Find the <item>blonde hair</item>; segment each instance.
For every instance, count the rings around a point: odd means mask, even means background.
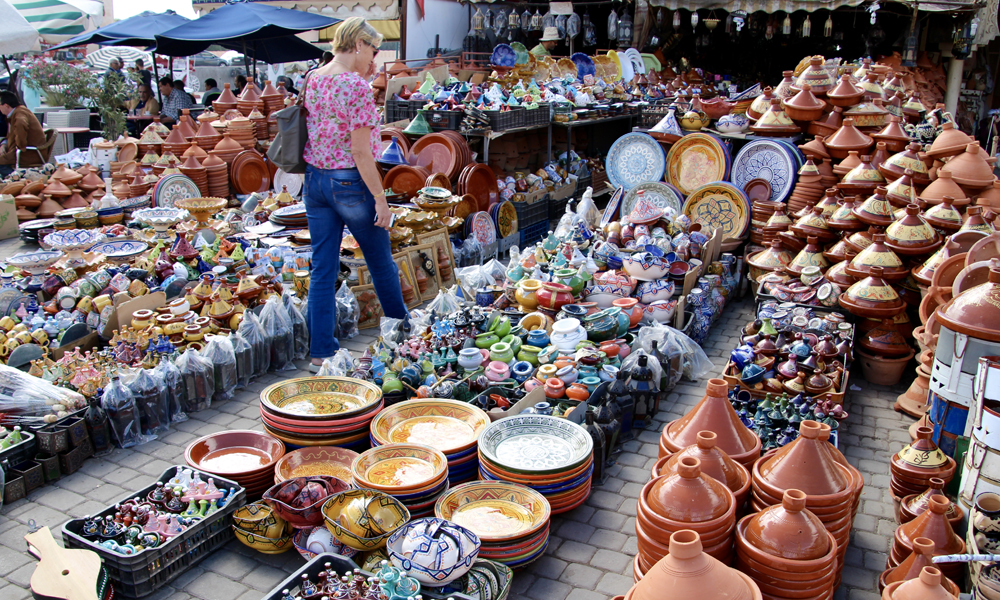
[[[383,36],[361,17],[350,17],[342,22],[336,30],[332,42],[334,52],[338,54],[350,52],[356,49],[357,43],[362,40],[376,48],[380,46],[383,40]]]

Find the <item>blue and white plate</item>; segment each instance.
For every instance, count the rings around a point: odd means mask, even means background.
[[[149,248],[149,244],[143,241],[121,239],[119,240],[109,240],[98,243],[89,248],[88,252],[95,252],[105,255],[108,259],[115,260],[123,260],[131,258],[140,254]]]
[[[797,160],[786,146],[774,140],[759,139],[746,144],[737,154],[733,161],[730,180],[741,191],[749,180],[760,178],[769,181],[772,187],[771,201],[784,202],[791,193],[796,181],[798,168]]]
[[[652,137],[644,133],[633,132],[622,136],[613,144],[606,158],[606,166],[608,178],[612,185],[616,187],[621,186],[628,190],[641,183],[661,181],[666,167],[666,156],[661,145]]]
[[[596,75],[596,68],[592,59],[584,53],[573,53],[570,58],[577,67],[577,76],[579,80],[582,80],[585,75]]]
[[[95,230],[69,229],[71,230],[57,230],[47,235],[44,239],[44,245],[64,251],[81,250],[91,247],[96,243],[105,239],[105,235]]]
[[[684,198],[681,192],[675,187],[670,184],[662,182],[650,182],[637,185],[626,192],[621,207],[621,215],[630,215],[638,199],[638,192],[643,190],[645,198],[660,208],[670,208],[674,210],[675,215],[680,213]]]
[[[616,220],[622,200],[624,196],[625,192],[624,188],[619,187],[612,193],[608,204],[602,215],[600,226],[602,229],[615,220]]]
[[[499,44],[495,47],[491,57],[491,64],[503,67],[514,67],[516,63],[516,53],[510,45],[506,44]]]

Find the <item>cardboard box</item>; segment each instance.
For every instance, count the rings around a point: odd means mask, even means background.
[[[557,201],[572,197],[576,190],[577,184],[577,179],[574,175],[567,178],[567,183],[560,187],[555,189],[550,196],[550,200]]]
[[[70,352],[76,348],[80,348],[81,352],[96,348],[101,342],[98,332],[94,331],[84,336],[57,348],[50,348],[50,357],[54,360],[58,361],[68,352]]]
[[[12,238],[19,235],[19,230],[14,197],[10,195],[4,195],[0,197],[0,240]]]
[[[522,413],[522,412],[540,402],[547,402],[548,400],[545,395],[543,386],[538,386],[530,392],[522,399],[513,405],[505,411],[499,411],[495,409],[487,412],[492,422],[495,421]],[[583,423],[585,414],[588,406],[586,402],[580,402],[565,418],[570,421],[577,424]]]
[[[100,335],[105,339],[110,339],[116,329],[120,329],[122,324],[126,325],[130,324],[134,312],[145,309],[155,310],[166,303],[166,293],[161,291],[129,299],[131,298],[126,294],[116,295],[114,300],[116,309],[112,314]]]

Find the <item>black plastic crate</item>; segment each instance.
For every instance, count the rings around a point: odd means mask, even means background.
[[[538,108],[534,109],[525,109],[525,126],[529,127],[547,124],[551,122],[551,114],[550,103],[538,103]]]
[[[22,429],[21,434],[23,441],[0,452],[0,463],[6,461],[10,468],[33,459],[37,451],[37,439],[35,435]]]
[[[526,227],[520,227],[520,240],[519,247],[523,249],[532,244],[542,239],[548,231],[548,220],[544,220],[540,222]]]
[[[484,111],[488,117],[490,122],[490,128],[495,132],[505,131],[520,126],[515,124],[518,116],[515,111]]]
[[[548,209],[549,201],[547,194],[534,203],[520,202],[512,202],[515,208],[517,216],[519,229],[531,225],[533,225],[548,218]]]
[[[359,566],[351,559],[338,554],[324,553],[316,556],[270,591],[267,595],[263,596],[261,600],[281,600],[284,596],[283,591],[287,590],[294,595],[298,590],[303,574],[307,575],[311,581],[315,583],[320,572],[326,569],[325,564],[330,562],[330,568],[340,574],[351,572]],[[451,593],[444,595],[434,589],[422,585],[420,590],[423,597],[438,600],[446,598],[453,598],[457,600],[472,600],[470,596],[458,593]],[[374,576],[371,572],[360,571],[365,578]]]
[[[568,197],[560,200],[550,200],[548,204],[549,208],[548,217],[549,220],[557,221],[565,214],[566,208],[572,197]]]
[[[103,564],[114,584],[116,595],[132,598],[140,598],[153,593],[180,575],[193,565],[227,543],[234,538],[231,528],[231,515],[247,502],[245,490],[238,483],[195,469],[203,480],[214,479],[218,489],[236,488],[237,493],[224,507],[161,546],[144,550],[130,556],[125,556],[111,551],[83,537],[81,533],[85,518],[70,520],[61,527],[64,547],[91,550],[101,556]],[[115,513],[115,505],[135,497],[145,498],[158,482],[164,482],[174,477],[179,469],[190,467],[179,465],[166,470],[153,482],[140,490],[126,495],[118,501],[94,516],[104,517]]]
[[[423,101],[403,100],[399,100],[387,99],[385,103],[385,123],[392,123],[397,121],[413,119],[416,115],[418,110],[423,107]]]
[[[437,110],[428,110],[424,112],[424,116],[431,128],[436,131],[447,130],[459,130],[463,119],[465,115],[465,111]]]
[[[651,129],[670,112],[667,106],[658,106],[656,107],[647,107],[643,108],[639,116],[638,127],[642,129]]]

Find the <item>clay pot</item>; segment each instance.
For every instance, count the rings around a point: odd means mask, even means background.
[[[946,516],[951,502],[944,496],[934,495],[929,499],[929,509],[913,520],[898,527],[894,536],[894,542],[888,563],[892,567],[898,566],[913,550],[912,541],[920,536],[930,539],[935,545],[934,556],[965,553],[965,544],[961,537],[955,534]],[[941,567],[951,578],[959,578],[964,570],[964,563],[941,563]]]
[[[855,351],[861,363],[863,373],[866,380],[873,384],[890,386],[895,385],[901,380],[910,360],[916,354],[913,350],[901,357],[890,358],[881,355],[869,354],[859,349]]]
[[[727,600],[763,600],[759,587],[747,576],[729,567],[704,553],[699,535],[695,531],[685,530],[672,534],[669,543],[669,554],[655,564],[636,585],[632,587],[626,595],[624,600],[657,600],[663,597],[664,589],[679,597],[727,598]]]
[[[823,524],[818,518],[806,509],[806,494],[800,490],[785,490],[782,504],[770,507],[761,512],[745,518],[747,524],[744,533],[747,544],[766,554],[792,561],[811,561],[824,558],[828,554],[832,557],[836,549],[835,543],[831,544]]]
[[[948,167],[943,167],[937,171],[937,179],[932,182],[919,194],[918,198],[925,203],[932,205],[940,204],[945,196],[952,197],[952,204],[959,206],[964,206],[970,202],[964,190],[954,181],[951,169]]]
[[[920,537],[913,540],[913,552],[897,567],[883,571],[879,579],[879,591],[883,592],[888,585],[918,578],[924,567],[934,567],[933,559],[935,546],[933,541],[928,538]],[[941,584],[948,593],[957,598],[961,589],[951,580],[946,577],[942,577]]]
[[[934,431],[929,427],[918,427],[916,431],[917,439],[899,451],[890,458],[890,466],[892,478],[898,482],[905,482],[904,487],[916,488],[915,493],[919,494],[929,486],[931,478],[939,478],[945,486],[954,476],[957,465],[954,459],[944,454],[931,439]]]
[[[944,578],[942,570],[931,566],[924,566],[917,578],[890,584],[882,591],[882,600],[954,600],[954,596],[941,584]]]
[[[811,121],[819,119],[823,114],[825,106],[825,102],[816,97],[812,92],[810,84],[803,84],[799,92],[790,98],[781,100],[781,104],[788,116],[797,121]]]
[[[941,325],[953,331],[989,341],[1000,342],[1000,310],[989,302],[1000,290],[1000,268],[991,266],[988,283],[977,286],[961,294],[947,303],[938,307],[934,314]]]
[[[741,511],[750,492],[751,480],[749,471],[739,463],[730,458],[724,451],[717,447],[717,435],[710,431],[700,431],[697,436],[697,443],[675,454],[661,458],[652,468],[652,478],[677,473],[681,459],[687,456],[697,458],[700,462],[701,472],[726,486],[733,492],[736,503],[737,511]]]
[[[958,184],[975,188],[982,188],[991,186],[995,178],[991,166],[986,160],[987,154],[979,147],[978,142],[967,144],[965,151],[948,161],[948,167],[954,179]]]
[[[671,452],[678,452],[689,446],[697,443],[697,434],[701,431],[711,431],[717,434],[717,446],[734,460],[748,468],[760,457],[761,440],[742,423],[728,399],[728,387],[724,379],[709,379],[705,397],[683,417],[667,424],[661,436],[661,445]]]
[[[970,136],[955,128],[953,122],[945,122],[942,126],[942,130],[926,153],[928,157],[938,159],[961,154],[966,148],[968,144],[974,141]]]
[[[898,522],[902,524],[910,521],[929,509],[929,498],[934,495],[944,495],[943,489],[946,484],[945,480],[938,477],[931,477],[927,489],[919,494],[908,495],[901,500],[899,508]],[[956,503],[952,503],[946,516],[953,527],[960,527],[965,514],[964,509]]]
[[[864,90],[856,86],[851,80],[850,75],[841,75],[839,83],[827,92],[827,99],[830,104],[841,107],[852,107],[860,102],[864,94]]]
[[[872,266],[869,272],[869,276],[855,283],[838,298],[840,305],[854,314],[861,317],[878,318],[891,317],[905,310],[906,304],[882,277],[882,267]]]
[[[820,446],[826,442],[820,440],[822,428],[816,421],[806,420],[800,424],[800,436],[791,443],[781,448],[770,458],[759,461],[753,467],[753,480],[755,488],[759,487],[773,497],[781,497],[786,489],[799,489],[809,495],[809,506],[839,506],[853,498],[853,476],[829,455],[829,451]]]
[[[847,158],[849,151],[855,151],[862,153],[866,152],[872,145],[873,139],[859,130],[855,125],[854,119],[845,118],[841,126],[835,133],[824,140],[824,144],[827,150],[832,157],[842,159]]]
[[[665,519],[689,523],[711,522],[727,514],[732,508],[735,501],[731,491],[722,483],[701,472],[701,460],[692,456],[685,456],[680,458],[676,464],[676,473],[660,477],[647,484],[648,490],[644,488],[642,497],[655,514]]]

